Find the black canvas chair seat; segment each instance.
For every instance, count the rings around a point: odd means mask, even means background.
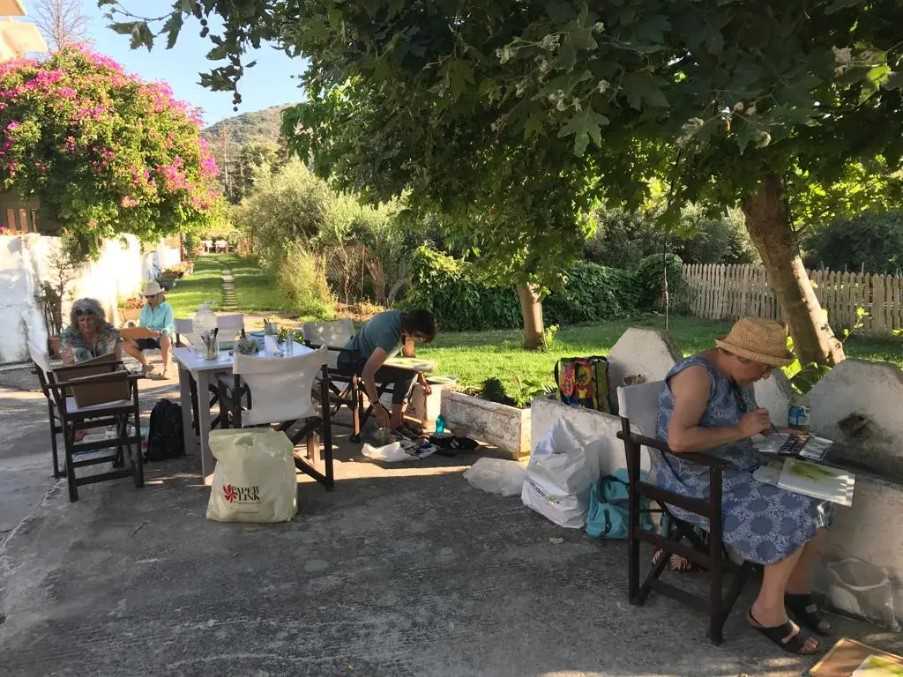
[[[735,564],[727,554],[722,541],[722,472],[728,465],[724,460],[702,453],[680,453],[680,460],[707,468],[710,488],[708,497],[704,499],[693,498],[663,489],[641,478],[640,471],[643,446],[665,454],[675,455],[663,441],[633,432],[631,411],[652,406],[657,413],[657,395],[663,384],[659,382],[618,388],[622,429],[617,436],[624,441],[629,481],[628,566],[628,596],[631,604],[642,605],[653,590],[709,615],[708,637],[716,645],[723,643],[723,626],[753,568],[752,563]],[[682,588],[661,580],[672,554],[680,555],[708,572],[709,582],[707,597],[695,595]],[[669,517],[668,533],[663,534],[641,527],[640,508],[643,499],[656,502]],[[707,520],[708,543],[700,539],[692,525],[675,517],[667,506],[675,506]],[[663,552],[640,583],[640,545],[644,541]],[[729,579],[727,592],[722,586]]]

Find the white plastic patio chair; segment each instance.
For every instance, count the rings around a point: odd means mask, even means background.
[[[289,437],[295,445],[306,438],[309,450],[314,457],[320,446],[312,444],[313,434],[319,426],[324,446],[325,474],[296,457],[296,466],[330,488],[333,486],[333,463],[330,406],[323,406],[320,412],[312,398],[312,390],[315,380],[320,377],[321,398],[327,398],[326,362],[328,349],[323,347],[303,355],[283,358],[260,357],[235,353],[232,379],[225,377],[219,378],[220,418],[224,427],[244,427],[278,423],[278,429],[286,431],[294,427],[295,422],[303,421],[303,425]]]
[[[217,315],[216,321],[220,340],[232,340],[239,334],[244,327],[244,314],[229,314],[227,315]]]

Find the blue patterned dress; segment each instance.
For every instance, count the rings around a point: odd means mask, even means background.
[[[763,564],[772,564],[784,559],[814,537],[817,528],[828,526],[830,519],[829,504],[759,482],[751,474],[762,463],[748,439],[708,451],[732,463],[723,473],[723,540],[747,560]],[[666,385],[660,396],[657,437],[667,441],[667,431],[674,405],[669,379],[692,365],[703,366],[710,375],[711,389],[707,407],[700,422],[701,427],[720,427],[736,425],[744,414],[755,405],[751,391],[741,392],[731,380],[722,374],[702,355],[695,355],[684,360],[671,369],[666,378]],[[653,482],[664,489],[695,498],[706,498],[708,494],[708,471],[706,467],[680,460],[679,455],[666,456],[653,450],[651,454]],[[707,526],[705,519],[674,506],[668,506],[675,516],[703,528]]]

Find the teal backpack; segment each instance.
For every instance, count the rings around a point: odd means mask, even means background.
[[[626,539],[628,534],[629,503],[628,498],[628,477],[627,470],[622,468],[594,483],[591,489],[585,531],[591,538]],[[653,525],[648,510],[648,500],[644,499],[640,505],[640,524],[643,529],[652,529]]]

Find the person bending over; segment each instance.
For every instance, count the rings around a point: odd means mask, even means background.
[[[381,427],[397,429],[402,425],[406,399],[414,378],[413,374],[406,370],[382,370],[381,381],[394,381],[391,412],[379,402],[376,376],[387,360],[398,352],[407,339],[417,342],[431,342],[436,334],[435,322],[431,313],[425,310],[401,311],[389,309],[372,317],[345,346],[338,359],[338,368],[348,374],[357,374],[361,377],[366,394],[373,407],[374,414]]]
[[[811,596],[811,567],[818,556],[824,529],[830,522],[829,504],[756,481],[752,473],[761,463],[749,439],[754,435],[774,430],[767,410],[756,406],[751,386],[756,381],[769,377],[772,369],[790,363],[785,327],[776,322],[754,319],[737,320],[727,336],[715,341],[716,347],[683,360],[669,371],[659,402],[657,437],[667,442],[675,455],[667,456],[652,450],[652,476],[657,486],[688,496],[705,499],[708,495],[708,468],[680,460],[680,453],[708,450],[732,464],[723,472],[723,542],[745,559],[765,566],[760,590],[748,614],[748,623],[786,651],[809,655],[820,649],[818,640],[803,635],[799,626],[788,618],[788,610],[796,621],[823,636],[830,633],[830,624],[820,616]],[[675,517],[705,528],[705,519],[669,505]]]
[[[139,318],[139,326],[146,328],[153,333],[154,337],[125,341],[125,351],[140,362],[144,373],[147,377],[157,380],[167,379],[169,360],[169,355],[171,348],[171,338],[174,334],[174,317],[172,307],[165,300],[162,290],[157,282],[151,281],[144,285],[142,292],[146,302],[141,311]],[[158,374],[148,363],[143,351],[150,349],[160,349],[162,362],[162,373]]]

